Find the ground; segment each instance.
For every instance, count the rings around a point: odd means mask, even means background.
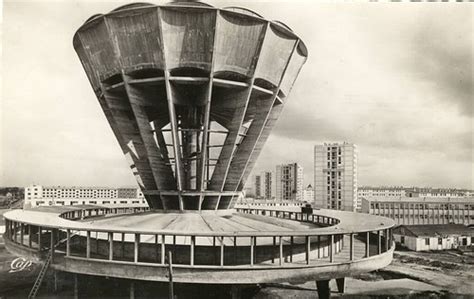
[[[335,292],[337,288],[333,280],[331,283],[332,297],[341,298],[424,298],[474,298],[474,257],[452,250],[439,252],[421,252],[399,251],[395,252],[393,263],[384,269],[352,278],[346,279],[346,293],[342,295]],[[315,282],[308,282],[301,285],[294,286],[286,285],[266,285],[254,298],[315,298],[316,287]]]

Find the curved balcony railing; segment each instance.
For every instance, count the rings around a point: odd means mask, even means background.
[[[392,233],[393,223],[389,221],[388,224],[379,223],[374,227],[350,230],[338,227],[340,219],[325,215],[311,214],[295,211],[281,210],[276,207],[263,208],[237,207],[236,212],[286,219],[318,225],[319,228],[294,231],[247,231],[229,232],[225,231],[201,232],[134,230],[130,228],[107,228],[82,226],[83,222],[73,221],[99,216],[108,216],[146,211],[148,208],[92,208],[72,210],[55,214],[56,219],[70,220],[57,225],[52,221],[34,221],[30,219],[19,219],[18,215],[5,213],[6,227],[5,237],[7,247],[11,245],[40,257],[52,248],[54,260],[65,259],[146,265],[166,266],[166,251],[173,251],[173,263],[175,267],[190,268],[265,269],[314,267],[340,263],[347,263],[372,257],[392,250],[394,245]],[[46,218],[51,217],[51,213],[45,214]]]

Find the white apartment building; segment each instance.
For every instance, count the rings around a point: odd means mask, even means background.
[[[361,208],[358,200],[357,191],[357,150],[354,144],[345,142],[341,143],[326,143],[314,146],[314,186],[315,198],[314,202],[317,207],[349,211],[357,211]]]
[[[303,200],[306,202],[310,203],[314,202],[314,190],[311,184],[310,183],[303,191]]]
[[[116,188],[94,187],[50,186],[33,185],[25,187],[25,196],[24,207],[52,206],[77,205],[141,205],[146,206],[148,205],[140,189],[136,188]]]
[[[275,182],[276,184],[276,200],[281,201],[287,200],[290,201],[303,201],[303,167],[296,163],[292,163],[290,164],[286,164],[278,165],[276,168]]]

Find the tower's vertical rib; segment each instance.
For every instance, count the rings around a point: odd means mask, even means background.
[[[157,146],[153,138],[153,132],[145,109],[150,109],[154,106],[147,94],[142,94],[138,89],[138,88],[129,84],[129,76],[122,73],[125,88],[136,122],[148,159],[156,185],[158,190],[174,190],[176,186],[171,168],[166,165],[164,160],[160,155],[160,150]],[[163,208],[166,209],[166,206],[161,198]]]
[[[135,120],[129,118],[133,113],[124,91],[120,91],[110,92],[105,85],[101,83],[101,88],[103,95],[105,104],[110,112],[110,116],[113,120],[112,127],[114,131],[117,130],[120,132],[123,145],[122,146],[124,152],[130,155],[146,190],[156,190],[157,186],[143,145],[139,132],[137,132]],[[150,201],[151,208],[159,207],[154,201]]]
[[[183,203],[181,195],[183,188],[184,183],[183,180],[183,167],[181,157],[181,148],[179,136],[178,131],[178,126],[176,117],[176,113],[173,100],[171,91],[170,76],[169,71],[167,65],[167,60],[166,53],[164,48],[163,35],[163,23],[161,15],[161,7],[158,7],[157,10],[159,21],[160,19],[159,25],[161,42],[160,45],[160,50],[163,56],[163,60],[166,92],[168,104],[169,117],[170,121],[172,136],[176,170],[175,170],[178,193],[179,209],[183,211]]]
[[[199,174],[197,182],[198,182],[198,190],[205,191],[209,182],[206,179],[206,175],[209,171],[209,154],[208,150],[209,144],[209,136],[210,116],[212,93],[214,74],[214,68],[216,45],[217,41],[216,34],[218,27],[219,11],[215,9],[215,18],[214,33],[212,53],[208,87],[206,97],[206,102],[202,135],[201,153]],[[201,210],[202,203],[204,199],[204,195],[201,195],[199,199],[199,210]]]

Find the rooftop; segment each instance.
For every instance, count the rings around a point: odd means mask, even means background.
[[[387,197],[383,196],[366,198],[362,196],[360,198],[364,199],[370,202],[392,202],[397,203],[401,202],[416,203],[421,203],[419,202],[428,203],[469,203],[474,204],[474,197],[430,197]]]
[[[417,237],[435,237],[453,235],[461,235],[474,236],[474,230],[468,227],[461,224],[445,224],[443,225],[403,225],[395,229],[393,233],[400,233],[404,235],[409,235]]]

